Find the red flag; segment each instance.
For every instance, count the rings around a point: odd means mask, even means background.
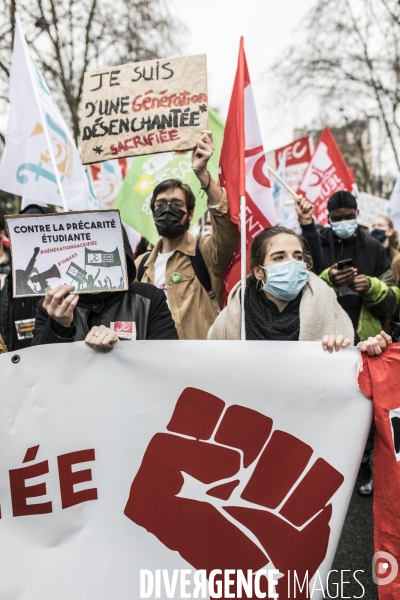
[[[400,402],[400,343],[390,344],[381,355],[370,357],[365,353],[362,354],[362,361],[358,378],[359,385],[364,394],[373,400],[374,408],[375,432],[373,478],[374,476],[374,552],[376,571],[376,578],[380,600],[392,600],[400,598],[400,574],[398,566],[400,562]]]
[[[305,136],[295,140],[286,146],[267,152],[266,157],[268,165],[276,171],[278,170],[283,154],[285,154],[285,165],[284,180],[292,189],[297,190],[303,178],[305,172],[311,160],[313,152],[311,136]]]
[[[240,227],[240,196],[246,195],[246,220],[247,248],[249,249],[255,236],[264,229],[276,223],[276,216],[271,187],[251,85],[243,44],[243,38],[241,38],[238,65],[225,128],[223,143],[221,150],[219,184],[226,189],[229,201],[231,220]],[[225,280],[225,290],[227,295],[240,278],[240,247],[239,247],[228,268]]]
[[[351,191],[354,183],[354,178],[329,128],[325,127],[310,163],[305,173],[299,188],[298,193],[303,195],[315,205],[314,215],[320,224],[326,225],[328,221],[327,202],[330,196],[335,192],[341,190],[346,190]]]

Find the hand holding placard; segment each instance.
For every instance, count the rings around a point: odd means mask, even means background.
[[[43,295],[61,285],[68,286],[80,293],[96,293],[106,291],[126,290],[128,287],[126,261],[122,228],[119,212],[114,210],[43,215],[11,215],[6,217],[11,241],[13,272],[13,297]]]
[[[73,312],[79,300],[79,295],[70,293],[73,291],[73,286],[61,285],[54,289],[49,291],[46,295],[43,302],[43,307],[51,318],[62,326],[67,328],[71,326],[73,319]]]

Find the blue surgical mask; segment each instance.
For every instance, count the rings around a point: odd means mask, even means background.
[[[284,301],[290,301],[297,297],[309,279],[309,274],[305,263],[294,259],[289,261],[261,268],[267,271],[268,275],[267,281],[263,285],[262,290]]]
[[[351,220],[344,220],[337,222],[331,224],[332,230],[339,238],[343,239],[347,239],[353,236],[358,226],[356,218]]]

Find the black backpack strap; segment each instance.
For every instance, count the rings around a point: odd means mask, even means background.
[[[197,240],[196,247],[196,252],[195,256],[190,256],[191,264],[196,276],[204,288],[207,292],[218,314],[221,310],[219,306],[217,301],[216,296],[212,288],[210,276],[206,265],[203,257],[200,250],[200,240]]]
[[[139,266],[137,273],[137,280],[140,282],[142,280],[145,270],[144,266],[151,253],[152,252],[148,252],[144,254],[140,263]]]

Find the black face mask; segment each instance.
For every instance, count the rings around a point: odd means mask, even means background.
[[[386,232],[385,230],[376,228],[371,231],[371,236],[378,240],[381,244],[382,243],[386,240],[387,237]]]
[[[189,227],[189,221],[185,224],[181,224],[182,217],[187,213],[180,209],[173,208],[169,205],[165,208],[159,208],[154,210],[154,215],[156,218],[155,225],[160,236],[171,239],[182,235]]]

